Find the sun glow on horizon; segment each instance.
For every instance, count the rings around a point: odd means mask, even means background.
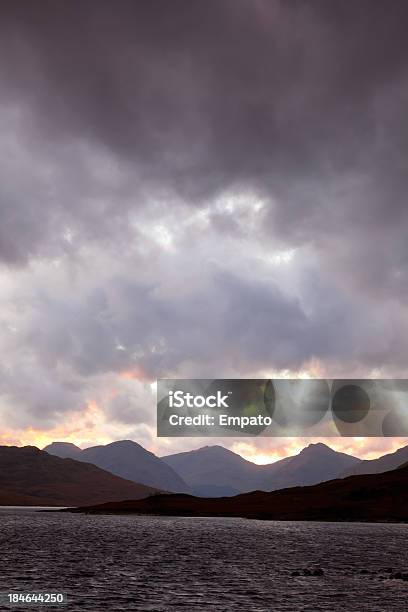
[[[360,437],[352,438],[339,437],[319,438],[313,438],[297,437],[295,438],[263,438],[261,442],[262,447],[257,446],[251,442],[237,441],[231,445],[231,450],[248,460],[259,465],[263,465],[273,463],[287,457],[298,454],[306,447],[310,444],[323,443],[334,450],[351,455],[363,460],[370,460],[375,459],[385,454],[392,453],[408,444],[408,438],[364,438]]]
[[[60,441],[69,442],[81,446],[89,442],[97,444],[105,444],[111,442],[111,436],[107,433],[103,434],[103,425],[105,422],[105,417],[103,411],[98,405],[96,401],[90,400],[83,411],[72,411],[67,417],[66,421],[62,424],[46,430],[37,429],[33,427],[28,427],[23,429],[11,431],[0,435],[1,442],[6,445],[21,446],[35,446],[39,448],[43,448],[54,441]]]

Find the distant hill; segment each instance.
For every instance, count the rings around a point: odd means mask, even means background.
[[[322,443],[317,443],[309,445],[296,455],[282,460],[268,466],[262,466],[264,475],[260,483],[260,489],[268,491],[290,487],[316,484],[339,477],[345,470],[356,466],[362,461],[353,456],[333,450],[328,446]]]
[[[345,479],[338,479],[311,486],[290,488],[271,492],[256,491],[234,497],[214,498],[199,498],[186,495],[157,495],[143,500],[127,501],[105,504],[72,510],[78,512],[105,513],[125,512],[143,514],[189,516],[225,516],[275,520],[359,521],[387,521],[408,522],[408,466],[396,470],[379,474],[352,476]]]
[[[191,486],[195,492],[210,491],[212,487],[217,487],[219,495],[230,495],[231,488],[236,491],[247,492],[257,489],[268,491],[292,486],[314,484],[337,477],[346,469],[358,464],[361,460],[346,454],[337,452],[325,445],[320,443],[310,445],[298,454],[267,465],[258,465],[246,460],[239,455],[221,446],[209,446],[196,450],[162,457],[171,467],[179,473],[185,482]]]
[[[81,454],[82,450],[81,448],[72,443],[64,442],[54,442],[44,448],[43,450],[55,456],[62,458],[69,458],[76,459]]]
[[[116,476],[93,465],[66,458],[59,458],[30,445],[22,448],[0,446],[0,505],[29,505],[74,506],[86,504],[102,503],[109,500],[114,501],[125,499],[142,498],[157,492],[156,488],[147,487]]]
[[[192,493],[191,489],[175,471],[164,461],[135,442],[128,440],[123,440],[104,445],[95,446],[82,450],[71,443],[55,442],[48,446],[44,450],[54,455],[62,457],[70,457],[83,462],[91,463],[120,477],[163,490],[178,492],[185,492]]]
[[[208,446],[195,450],[161,457],[165,462],[174,469],[195,492],[209,495],[209,491],[217,492],[215,496],[228,495],[257,488],[259,481],[259,466],[245,459],[239,455],[219,445]]]
[[[408,446],[405,446],[392,453],[387,454],[374,460],[363,460],[358,464],[343,472],[342,475],[343,477],[351,475],[379,473],[395,469],[401,466],[408,461]]]

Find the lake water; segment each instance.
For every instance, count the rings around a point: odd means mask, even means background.
[[[195,610],[218,611],[335,611],[382,612],[407,610],[408,582],[388,578],[385,570],[408,571],[408,525],[387,525],[250,521],[245,519],[140,517],[136,516],[93,516],[37,512],[32,509],[0,509],[0,591],[66,591],[70,604],[61,610],[101,611],[137,610],[150,611]],[[315,567],[323,568],[324,576],[292,576]]]

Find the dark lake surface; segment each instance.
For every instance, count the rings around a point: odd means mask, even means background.
[[[70,601],[62,610],[111,611],[122,610],[165,611],[171,610],[246,611],[358,611],[381,612],[406,610],[408,605],[408,582],[389,578],[388,570],[408,572],[408,525],[377,524],[274,522],[213,518],[174,518],[127,516],[93,516],[37,512],[33,509],[4,509],[0,510],[0,591],[65,591]],[[302,571],[323,568],[324,576],[304,576]],[[292,572],[300,572],[301,576],[291,576]]]

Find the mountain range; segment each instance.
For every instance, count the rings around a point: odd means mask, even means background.
[[[361,460],[355,457],[335,451],[323,443],[311,444],[305,448],[297,455],[285,458],[274,463],[265,465],[258,465],[246,460],[239,455],[221,446],[209,446],[196,450],[162,457],[183,479],[193,490],[198,495],[206,495],[205,491],[212,486],[219,487],[217,496],[230,495],[229,489],[233,488],[234,492],[248,492],[257,489],[268,491],[293,486],[314,484],[337,477],[346,470],[358,465]]]
[[[142,484],[173,492],[179,492],[192,493],[191,489],[183,480],[168,464],[152,453],[143,448],[140,444],[129,440],[123,440],[104,445],[100,445],[87,448],[83,450],[72,443],[60,442],[55,442],[44,448],[47,453],[64,458],[69,458],[84,462],[91,463],[120,477]]]
[[[336,482],[350,471],[366,470],[375,476],[408,462],[408,446],[375,460],[364,461],[336,451],[323,444],[311,444],[298,454],[267,465],[257,465],[221,446],[208,446],[197,450],[158,458],[133,441],[120,441],[83,450],[69,443],[53,443],[44,452],[34,447],[0,447],[0,505],[46,505],[75,506],[94,505],[110,501],[137,500],[165,491],[207,498],[234,496],[245,500],[241,494],[258,489],[258,493],[283,489],[294,491],[306,485],[316,485],[324,481]],[[143,479],[142,484],[134,479]],[[154,487],[147,483],[158,483]],[[353,499],[358,494],[354,490]]]
[[[352,475],[363,474],[380,473],[395,469],[408,462],[408,446],[405,446],[392,453],[387,454],[376,459],[370,460],[362,460],[357,464],[353,466],[342,474],[342,477]]]
[[[187,516],[224,516],[276,520],[359,521],[408,522],[408,464],[395,470],[383,473],[352,476],[342,479],[336,479],[313,486],[297,487],[270,492],[255,491],[234,497],[212,498],[202,498],[179,494],[171,495],[157,495],[141,500],[133,500],[116,503],[108,503],[70,510],[75,512],[98,513],[127,513]]]
[[[101,503],[108,500],[115,501],[126,499],[138,499],[158,492],[158,488],[153,488],[118,477],[91,464],[81,462],[68,458],[61,458],[51,455],[32,446],[21,447],[12,447],[0,446],[0,505],[74,506],[86,504],[95,504],[97,499]]]
[[[260,467],[237,454],[221,446],[208,446],[195,450],[162,457],[162,460],[174,469],[192,489],[195,495],[214,497],[229,495],[235,495],[244,491],[258,489]]]
[[[209,446],[186,452],[158,457],[135,442],[127,440],[91,447],[83,450],[70,443],[56,442],[44,448],[48,453],[94,464],[114,474],[132,481],[171,492],[186,493],[204,497],[214,497],[231,496],[255,490],[270,491],[289,487],[311,485],[352,474],[380,472],[393,469],[408,461],[408,446],[376,460],[365,461],[344,453],[340,453],[321,443],[311,444],[297,454],[266,465],[258,465],[219,445]]]

